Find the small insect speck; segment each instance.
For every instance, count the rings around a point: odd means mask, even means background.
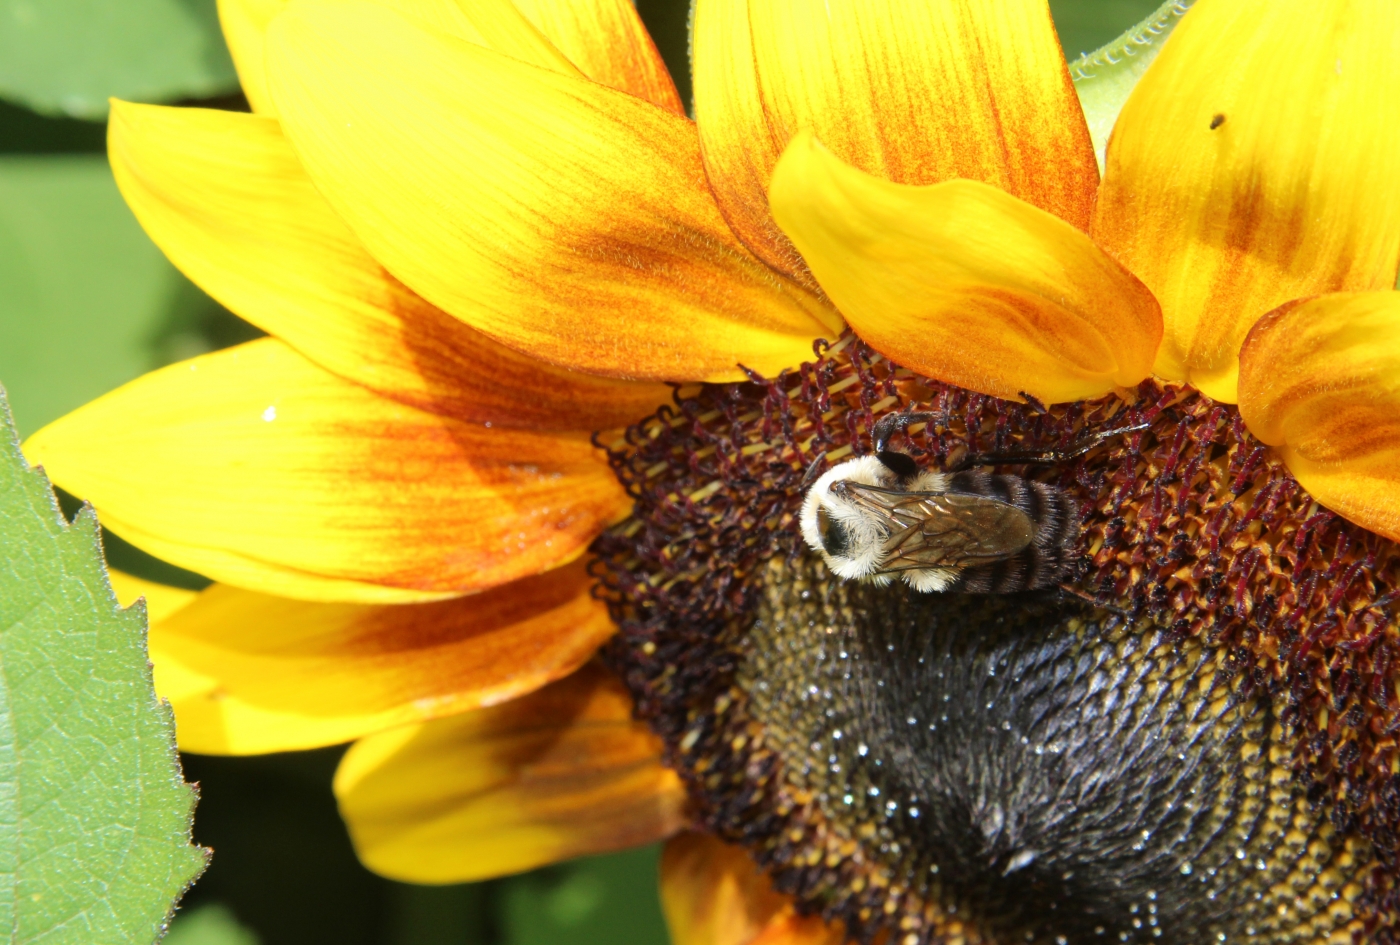
[[[1211,130],[1215,130],[1225,123],[1227,117],[1222,113],[1218,113],[1212,118],[1209,126]]]

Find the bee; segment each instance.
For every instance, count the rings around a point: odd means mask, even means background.
[[[804,498],[799,521],[803,537],[838,577],[887,584],[898,576],[919,592],[1011,593],[1058,586],[1074,568],[1073,550],[1079,527],[1077,502],[1061,488],[1013,475],[991,473],[980,467],[1003,463],[1060,463],[1076,458],[1110,437],[1145,429],[1145,424],[1090,435],[1063,450],[970,455],[952,472],[921,469],[911,456],[888,448],[889,438],[911,423],[934,419],[928,413],[901,413],[884,416],[872,430],[874,453],[838,464],[815,481]]]

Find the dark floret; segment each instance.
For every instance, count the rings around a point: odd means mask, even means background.
[[[608,653],[687,782],[706,827],[748,847],[802,907],[842,921],[861,942],[1089,942],[1324,941],[1353,927],[1359,942],[1395,942],[1400,788],[1395,691],[1397,547],[1319,508],[1273,456],[1248,434],[1236,410],[1188,390],[1145,383],[1131,396],[1039,409],[944,386],[889,364],[849,335],[791,375],[678,391],[676,405],[635,426],[609,450],[615,470],[637,501],[635,515],[595,544],[601,589],[622,629]],[[1019,597],[932,595],[839,582],[803,548],[796,522],[804,473],[820,453],[833,462],[868,449],[875,419],[914,406],[944,418],[894,443],[924,467],[951,468],[963,454],[1067,446],[1087,432],[1146,423],[1147,431],[1060,466],[1000,469],[1062,488],[1080,510],[1072,589]]]

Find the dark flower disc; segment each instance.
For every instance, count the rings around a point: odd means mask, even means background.
[[[1190,390],[1152,384],[1091,402],[1052,407],[1004,402],[922,378],[885,361],[848,334],[792,375],[679,390],[675,402],[609,445],[612,465],[637,502],[633,516],[595,543],[601,590],[622,630],[607,652],[689,787],[698,821],[724,838],[745,845],[800,907],[841,922],[864,943],[1397,942],[1396,837],[1400,808],[1393,674],[1400,561],[1395,545],[1320,509],[1244,426],[1237,411]],[[1065,488],[1081,506],[1078,571],[1063,589],[1016,595],[935,594],[837,579],[803,544],[795,521],[808,468],[868,452],[874,420],[901,409],[931,410],[939,419],[901,438],[900,448],[926,467],[944,470],[966,453],[1064,447],[1095,431],[1147,425],[1060,466],[998,468]]]

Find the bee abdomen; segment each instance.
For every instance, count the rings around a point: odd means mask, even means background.
[[[1056,585],[1067,577],[1073,566],[1072,554],[1078,532],[1078,511],[1076,502],[1065,492],[1057,487],[1011,475],[997,475],[979,471],[967,471],[950,476],[947,486],[948,490],[993,498],[1012,505],[1025,512],[1034,526],[1034,535],[1030,545],[1019,554],[992,564],[965,569],[950,590],[972,593],[1008,593],[1036,590]]]

